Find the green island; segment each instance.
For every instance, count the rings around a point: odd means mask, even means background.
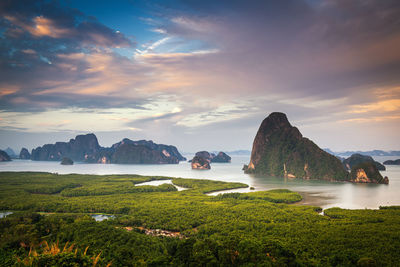
[[[0,219],[0,266],[198,266],[396,266],[400,261],[400,207],[383,207],[378,210],[348,210],[337,208],[326,209],[322,215],[319,207],[290,204],[300,201],[301,197],[298,193],[287,190],[275,190],[246,193],[230,193],[211,197],[205,193],[248,186],[244,184],[205,180],[133,175],[89,175],[75,174],[63,175],[35,172],[1,172],[0,177],[0,211],[9,211],[14,213]],[[137,186],[140,182],[170,179],[173,184],[187,189],[180,192],[171,184]],[[98,222],[93,218],[93,214],[114,215],[110,219]]]

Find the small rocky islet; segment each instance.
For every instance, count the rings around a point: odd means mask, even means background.
[[[375,162],[367,161],[358,164],[352,167],[350,174],[350,180],[357,183],[368,183],[389,184],[389,180],[387,176],[383,177],[380,173],[376,165],[376,164],[373,163]]]
[[[231,161],[231,157],[225,153],[221,151],[216,155],[207,151],[200,151],[198,152],[197,152],[192,160],[190,160],[192,169],[209,169],[211,168],[210,163],[230,163]]]
[[[210,161],[204,157],[198,156],[194,156],[194,157],[191,161],[191,165],[192,169],[204,170],[211,169],[210,165]]]

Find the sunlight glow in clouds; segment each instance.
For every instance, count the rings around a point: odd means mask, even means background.
[[[339,150],[346,147],[339,135],[341,131],[361,149],[400,149],[394,131],[400,132],[400,49],[400,4],[396,1],[356,1],[351,5],[341,0],[325,1],[317,4],[302,0],[276,1],[165,1],[149,2],[115,3],[112,10],[106,10],[93,14],[85,14],[79,11],[86,3],[44,2],[26,1],[22,6],[13,1],[5,0],[0,5],[0,131],[4,143],[11,142],[14,132],[44,132],[50,136],[54,132],[72,133],[113,131],[117,133],[133,132],[141,136],[174,144],[189,152],[205,145],[190,140],[206,137],[210,147],[224,146],[228,149],[250,149],[253,136],[263,118],[273,111],[285,111],[291,121],[319,145]],[[129,18],[120,10],[132,10]],[[365,135],[366,131],[374,131],[374,138]]]

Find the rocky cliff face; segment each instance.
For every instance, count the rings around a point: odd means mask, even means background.
[[[160,152],[166,156],[167,157],[171,157],[175,158],[179,161],[186,161],[186,158],[182,156],[179,152],[176,147],[171,145],[157,144],[150,140],[150,141],[143,140],[135,141],[126,138],[122,140],[122,141],[115,144],[110,148],[115,149],[124,144],[129,144],[139,146],[144,146],[152,150],[156,150]]]
[[[210,169],[210,161],[204,157],[196,156],[192,159],[191,164],[192,169]]]
[[[380,163],[376,161],[375,162],[371,156],[370,156],[358,154],[353,154],[348,158],[344,160],[343,161],[343,165],[344,165],[346,169],[350,171],[352,168],[352,167],[364,162],[371,162],[376,166],[378,170],[386,170],[386,167]]]
[[[303,137],[296,127],[291,126],[285,114],[276,112],[270,114],[262,123],[254,140],[250,163],[244,169],[246,173],[255,173],[273,176],[277,176],[293,178],[335,180],[344,181],[349,179],[348,174],[339,159],[321,149],[309,139]]]
[[[10,157],[5,151],[1,150],[0,151],[0,162],[9,161],[11,161],[11,158]]]
[[[54,144],[47,144],[43,146],[32,150],[31,159],[33,160],[56,161],[61,161],[63,157],[68,157],[75,161],[83,161],[100,150],[97,138],[94,134],[89,134],[85,135],[78,135],[75,139],[71,139],[68,143],[66,142],[57,142]]]
[[[165,150],[161,151],[149,148],[148,146],[140,145],[129,143],[123,143],[116,147],[114,152],[111,157],[111,163],[128,164],[176,164],[180,162],[177,157],[172,156]]]
[[[29,159],[31,158],[31,154],[29,152],[26,148],[22,148],[19,155],[19,159]]]
[[[207,151],[200,151],[196,153],[195,156],[204,158],[208,160],[210,163],[212,159],[213,158],[215,157],[215,154],[211,153],[210,153]]]
[[[101,147],[96,153],[88,155],[85,158],[85,162],[90,163],[97,163],[106,164],[111,163],[111,158],[115,151],[115,149]]]
[[[110,148],[102,151],[99,153],[104,155],[101,158],[102,161],[106,161],[109,159],[111,163],[120,163],[143,164],[176,164],[182,160],[186,160],[178,151],[175,146],[161,144],[157,144],[152,141],[148,141],[144,140],[134,141],[126,138],[121,141],[115,144]]]
[[[352,167],[350,175],[350,179],[352,182],[361,183],[376,183],[387,184],[390,182],[389,181],[388,177],[382,177],[382,176],[374,163],[375,162],[367,161],[358,164]]]

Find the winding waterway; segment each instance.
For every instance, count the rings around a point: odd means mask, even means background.
[[[299,192],[301,193],[304,199],[298,204],[307,204],[319,206],[323,208],[338,207],[353,209],[374,208],[379,208],[379,206],[396,205],[400,205],[400,166],[386,166],[387,170],[380,173],[384,176],[388,176],[390,181],[389,185],[365,184],[359,184],[311,180],[289,179],[244,174],[242,170],[243,164],[247,164],[249,160],[249,156],[234,156],[231,163],[213,163],[210,170],[192,170],[189,162],[182,162],[179,164],[157,165],[150,165],[93,164],[76,163],[70,166],[61,165],[57,162],[21,160],[14,160],[10,162],[0,162],[0,171],[30,171],[55,172],[61,174],[77,173],[86,174],[97,174],[101,175],[110,174],[131,174],[164,176],[216,180],[245,183],[256,190],[266,190],[280,188],[284,188]],[[375,160],[382,162],[388,159],[394,159],[397,157],[375,157]],[[250,188],[233,190],[239,192],[249,192]]]

